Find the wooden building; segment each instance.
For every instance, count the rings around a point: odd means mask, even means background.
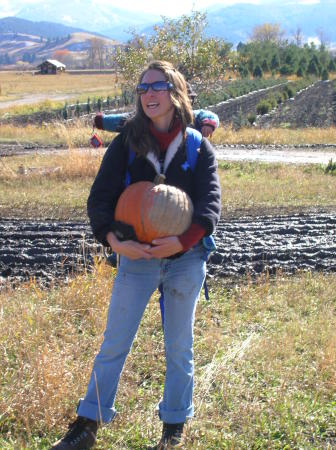
[[[39,69],[39,73],[44,74],[55,74],[64,72],[66,67],[64,64],[56,60],[50,59],[48,59],[40,64],[40,65],[36,67]]]

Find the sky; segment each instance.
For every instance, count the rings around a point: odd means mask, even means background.
[[[275,4],[284,1],[280,0],[145,0],[141,2],[138,0],[123,0],[121,3],[120,0],[90,0],[94,3],[95,2],[128,10],[136,11],[137,10],[159,16],[164,15],[170,17],[177,17],[183,14],[188,14],[192,9],[199,10],[215,5],[228,6],[237,3],[270,4]],[[0,0],[0,17],[10,16],[14,15],[24,6],[26,6],[31,3],[41,3],[41,0]],[[296,3],[301,4],[310,4],[319,3],[321,0],[296,0]],[[73,0],[77,3],[80,4],[80,0]],[[44,0],[43,3],[47,3],[49,0]]]

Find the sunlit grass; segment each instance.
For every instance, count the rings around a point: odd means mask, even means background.
[[[281,145],[323,144],[334,144],[336,141],[336,127],[318,128],[284,129],[280,128],[259,129],[252,127],[241,128],[240,130],[236,131],[230,127],[220,127],[215,132],[211,140],[213,144],[238,144]]]
[[[98,170],[104,150],[89,150],[69,149],[58,153],[34,154],[0,159],[0,209],[3,215],[28,217],[79,218],[86,218],[86,201],[94,178]],[[336,177],[330,174],[326,174],[322,166],[314,165],[293,165],[238,162],[219,162],[219,173],[222,190],[222,202],[223,214],[244,210],[276,208],[319,207],[336,206]]]
[[[335,274],[325,275],[307,272],[290,277],[279,274],[274,280],[263,274],[254,284],[247,277],[229,289],[219,281],[211,283],[209,303],[202,298],[198,306],[195,329],[195,418],[187,428],[185,449],[302,448],[306,449],[335,448],[336,408],[336,279]],[[17,448],[46,449],[55,438],[64,432],[67,422],[73,418],[78,399],[85,391],[93,359],[101,342],[114,270],[104,265],[98,265],[92,274],[78,276],[70,284],[43,290],[33,283],[0,293],[0,341],[2,381],[0,389],[0,447],[13,450]],[[97,449],[142,449],[157,442],[160,434],[160,424],[154,410],[162,392],[164,377],[164,353],[158,303],[155,295],[147,309],[129,358],[124,369],[117,398],[118,415],[115,423],[100,431]]]

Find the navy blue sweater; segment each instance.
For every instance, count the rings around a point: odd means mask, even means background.
[[[180,146],[165,173],[166,178],[165,183],[182,189],[190,196],[194,207],[193,222],[201,225],[206,231],[205,235],[211,235],[219,219],[221,206],[220,191],[220,186],[217,171],[217,164],[212,146],[207,139],[203,138],[201,144],[197,161],[194,171],[189,168],[185,171],[182,167],[186,160],[186,154],[184,146]],[[125,177],[127,169],[129,149],[125,144],[122,132],[110,144],[105,154],[100,168],[91,189],[87,204],[88,215],[93,232],[98,241],[107,246],[106,236],[108,232],[113,230],[114,213],[118,199],[125,187]],[[137,156],[128,168],[131,180],[131,184],[140,181],[154,181],[157,173],[152,163],[146,157]]]

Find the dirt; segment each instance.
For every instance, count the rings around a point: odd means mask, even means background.
[[[265,145],[265,146],[250,144],[252,145],[214,145],[216,156],[218,160],[235,161],[255,161],[273,163],[275,162],[293,164],[326,164],[331,160],[336,161],[336,144],[295,146]],[[4,157],[34,153],[40,154],[58,152],[66,150],[61,144],[58,146],[51,146],[34,143],[25,143],[21,144],[13,143],[0,144],[0,157]],[[84,152],[88,150],[87,148],[79,149]]]
[[[254,276],[266,270],[271,274],[280,269],[290,274],[300,269],[326,271],[336,271],[336,210],[315,212],[278,215],[268,215],[222,218],[218,226],[215,236],[217,250],[212,256],[208,265],[209,275],[223,278],[238,276],[248,273]],[[70,221],[61,222],[44,220],[21,220],[1,219],[0,224],[0,285],[9,282],[16,283],[34,277],[42,283],[65,279],[75,273],[91,266],[94,254],[102,256],[102,247],[94,241],[88,224],[84,222]]]
[[[72,94],[51,94],[45,93],[47,94],[38,94],[26,95],[23,97],[18,99],[0,102],[0,109],[5,109],[17,106],[39,103],[46,100],[55,101],[60,101],[67,100],[75,96]]]

